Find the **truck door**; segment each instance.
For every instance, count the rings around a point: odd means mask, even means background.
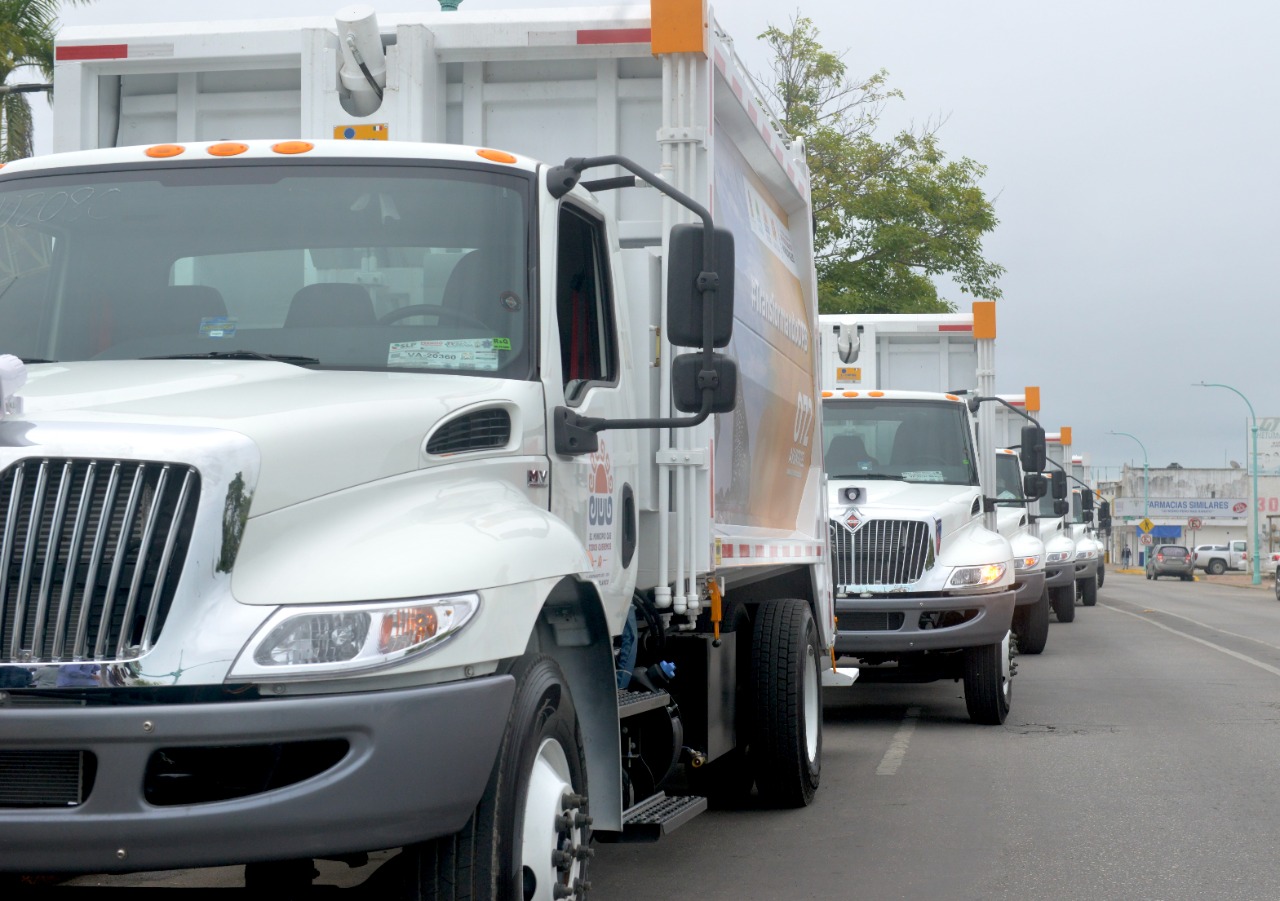
[[[632,416],[631,390],[622,358],[620,334],[626,318],[614,290],[604,221],[586,209],[565,200],[558,211],[556,226],[555,297],[545,308],[555,321],[542,356],[549,417],[556,406],[564,405],[585,416],[613,419]],[[551,453],[552,512],[573,528],[581,538],[591,560],[590,578],[598,587],[615,628],[628,606],[635,583],[638,516],[635,497],[638,468],[636,431],[608,430],[599,433],[599,449],[594,453],[568,457]]]

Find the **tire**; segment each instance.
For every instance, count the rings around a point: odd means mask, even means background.
[[[524,657],[516,667],[517,685],[498,756],[486,790],[473,815],[459,833],[409,848],[383,866],[394,867],[395,884],[379,881],[380,894],[392,894],[424,901],[516,901],[526,897],[551,898],[556,881],[570,889],[586,881],[591,821],[586,815],[586,767],[576,713],[565,679],[557,663],[547,656]],[[564,855],[558,863],[552,856],[557,850]]]
[[[1275,591],[1276,599],[1280,602],[1280,575],[1277,576],[1275,583]]]
[[[1044,588],[1040,597],[1034,604],[1016,608],[1013,621],[1013,630],[1016,634],[1018,651],[1022,654],[1040,654],[1046,646],[1049,628],[1050,601],[1048,588]]]
[[[1081,588],[1082,604],[1087,607],[1095,606],[1097,601],[1098,584],[1095,578],[1082,580],[1079,584]]]
[[[1009,711],[1011,698],[1011,636],[1007,633],[1003,641],[988,645],[966,648],[964,652],[964,671],[965,701],[971,721],[982,725],[1002,725]]]
[[[1210,561],[1206,568],[1208,573],[1212,575],[1220,575],[1224,573],[1226,569],[1225,562],[1219,559],[1215,559]]]
[[[1100,563],[1097,575],[1097,586],[1100,590],[1104,585],[1106,569],[1104,564]]]
[[[805,600],[781,599],[761,604],[755,616],[751,654],[752,706],[753,729],[749,757],[761,802],[776,807],[804,807],[812,801],[820,780],[822,733],[821,681],[818,666],[820,655],[817,627]]]
[[[1057,587],[1051,590],[1051,598],[1053,609],[1060,623],[1071,623],[1075,617],[1075,591],[1074,582],[1070,585]]]

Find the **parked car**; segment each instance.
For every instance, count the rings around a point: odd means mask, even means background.
[[[1162,575],[1175,575],[1186,581],[1194,579],[1195,560],[1191,551],[1184,546],[1172,545],[1163,545],[1154,549],[1154,553],[1148,558],[1146,565],[1146,579],[1157,579]]]
[[[1212,575],[1219,575],[1228,570],[1245,570],[1248,566],[1247,542],[1243,540],[1235,540],[1223,543],[1198,545],[1194,550],[1194,567],[1205,571]]]

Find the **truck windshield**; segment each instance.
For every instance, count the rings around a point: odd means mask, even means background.
[[[823,432],[825,468],[829,478],[878,479],[969,485],[979,485],[967,410],[963,404],[943,401],[866,399],[862,400],[828,400],[823,402]]]
[[[1003,506],[1022,506],[1027,502],[1023,492],[1022,472],[1018,458],[1013,455],[1002,453],[996,456],[996,495],[997,503]]]
[[[274,359],[321,368],[447,373],[500,378],[531,378],[530,175],[475,167],[418,165],[247,163],[70,173],[0,179],[0,350],[34,362],[195,357]]]

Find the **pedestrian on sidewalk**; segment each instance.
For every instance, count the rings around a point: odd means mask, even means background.
[[[1130,548],[1127,544],[1123,547],[1121,556],[1122,560],[1122,564],[1125,569],[1129,568],[1132,553]]]

